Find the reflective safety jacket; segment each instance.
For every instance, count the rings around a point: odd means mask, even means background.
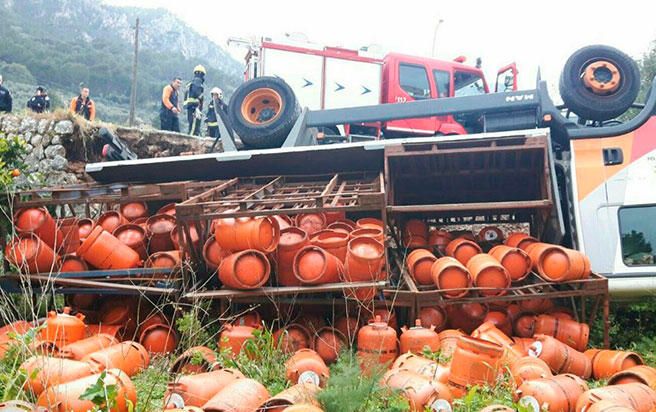
[[[201,111],[203,108],[204,79],[200,76],[195,76],[191,82],[187,83],[185,93],[184,107],[188,109],[194,109],[199,108]]]

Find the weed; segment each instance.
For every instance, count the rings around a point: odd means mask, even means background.
[[[170,376],[168,371],[171,359],[167,357],[158,357],[153,359],[150,366],[137,374],[132,379],[138,394],[138,401],[136,407],[136,412],[140,412],[161,411],[164,400],[164,396]]]
[[[118,389],[116,384],[107,384],[105,380],[107,376],[107,372],[103,371],[96,382],[90,386],[80,395],[79,399],[91,401],[95,406],[94,411],[103,412],[108,412],[115,407],[118,394]]]
[[[22,399],[32,401],[31,394],[23,389],[24,384],[29,377],[20,367],[32,354],[30,348],[41,328],[32,328],[24,334],[9,333],[9,341],[6,345],[6,351],[0,362],[0,400],[5,401],[15,399]]]
[[[276,394],[282,391],[288,387],[289,383],[286,378],[286,373],[285,362],[289,359],[290,355],[282,351],[278,342],[274,339],[272,331],[266,327],[253,331],[254,338],[247,340],[239,354],[235,355],[229,350],[222,350],[219,354],[219,363],[226,367],[235,368],[241,371],[246,377],[254,379],[263,384],[271,394]]]
[[[188,348],[196,346],[205,345],[213,347],[214,343],[206,329],[199,318],[199,311],[195,305],[194,309],[183,314],[176,322],[176,326],[180,336],[180,342],[179,346],[183,348]]]
[[[441,351],[433,352],[431,351],[429,347],[425,346],[422,352],[422,356],[426,358],[434,361],[438,363],[439,364],[446,364],[450,362],[451,358],[451,356],[447,356],[442,353]]]
[[[381,386],[379,382],[385,370],[383,366],[376,368],[371,368],[363,375],[358,359],[352,352],[346,351],[341,354],[337,361],[331,368],[331,374],[326,386],[318,395],[318,399],[323,408],[327,412],[380,412],[384,411],[397,412],[410,410],[408,402],[402,395]]]

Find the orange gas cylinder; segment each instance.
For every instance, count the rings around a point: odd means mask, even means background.
[[[230,349],[233,357],[240,353],[243,348],[244,343],[248,340],[254,337],[253,333],[256,329],[250,326],[232,325],[228,324],[224,326],[224,330],[221,332],[218,344],[220,350]]]
[[[97,225],[102,227],[106,232],[113,233],[115,229],[122,225],[129,223],[129,222],[120,212],[111,210],[104,213],[99,217],[97,221]]]
[[[513,361],[510,365],[510,373],[517,387],[519,387],[523,382],[531,380],[544,378],[553,376],[549,367],[545,362],[538,358],[524,356]]]
[[[432,327],[427,328],[421,327],[421,319],[416,319],[414,327],[408,328],[404,326],[400,337],[400,343],[399,345],[401,353],[411,352],[417,354],[421,354],[426,349],[436,353],[440,348],[440,340],[438,335]]]
[[[349,219],[343,218],[345,219],[339,219],[329,224],[328,224],[327,228],[329,229],[333,229],[342,231],[346,233],[349,233],[356,229],[356,223],[353,221]]]
[[[637,353],[629,351],[591,349],[584,353],[592,362],[593,377],[596,379],[601,379],[608,378],[619,372],[626,370],[644,363],[642,359]]]
[[[118,340],[113,336],[106,334],[98,334],[93,336],[76,341],[77,342],[70,343],[60,348],[60,356],[70,359],[76,360],[80,360],[89,354],[108,347],[117,344]]]
[[[173,250],[182,250],[184,245],[187,249],[191,247],[197,249],[200,245],[200,237],[196,227],[193,223],[188,225],[188,235],[186,229],[182,228],[182,245],[179,238],[179,231],[177,226],[171,230],[170,235],[171,240],[173,243]]]
[[[577,412],[584,412],[589,410],[595,403],[606,400],[622,406],[633,408],[637,412],[649,412],[656,408],[656,391],[645,385],[640,383],[629,383],[625,384],[600,387],[586,391],[578,399],[576,406]]]
[[[179,340],[176,332],[169,325],[158,323],[143,327],[139,339],[140,344],[150,353],[165,354],[173,352],[176,348]]]
[[[401,392],[410,404],[410,410],[414,412],[437,411],[451,411],[452,394],[449,388],[444,384],[430,379],[422,375],[407,370],[393,369],[385,373],[381,380],[381,384],[388,387],[393,390]]]
[[[89,270],[88,266],[85,261],[81,258],[74,254],[68,254],[61,257],[60,262],[59,271],[63,273],[70,272],[80,272]]]
[[[558,340],[579,351],[584,351],[587,346],[589,338],[589,327],[587,324],[565,319],[560,319],[547,315],[541,315],[537,317],[535,325],[535,334],[540,334],[552,336]]]
[[[597,402],[596,402],[589,407],[585,412],[637,412],[633,407],[622,405],[610,400],[602,400]],[[656,409],[655,409],[650,412],[656,412]]]
[[[432,274],[431,269],[433,264],[437,259],[433,253],[425,249],[415,249],[407,256],[406,265],[411,276],[416,283],[420,285],[428,285],[433,284]]]
[[[100,226],[96,226],[84,241],[75,253],[97,269],[126,269],[140,267],[141,261],[139,254],[123,243]]]
[[[369,319],[372,321],[376,319],[376,316],[380,316],[382,322],[387,323],[393,330],[398,330],[398,324],[395,311],[393,308],[379,307],[374,309],[372,313],[372,317]]]
[[[360,327],[360,323],[359,319],[355,316],[351,315],[352,316],[344,316],[337,319],[334,324],[334,327],[346,337],[349,342],[353,341],[357,335],[357,332]]]
[[[289,411],[288,407],[301,404],[310,405],[316,408],[320,406],[319,402],[317,401],[316,396],[320,390],[318,386],[312,383],[300,383],[290,387],[270,398],[260,405],[256,412],[278,412]]]
[[[296,226],[303,230],[310,236],[317,232],[323,230],[327,225],[326,215],[320,212],[318,213],[314,213],[300,214],[295,217]]]
[[[446,307],[447,310],[450,327],[454,329],[459,329],[467,333],[471,333],[475,329],[482,324],[490,308],[486,304],[474,303],[466,303],[462,304],[450,305]]]
[[[176,210],[175,208],[176,204],[174,203],[168,203],[157,210],[156,215],[164,214],[174,216],[176,216]]]
[[[448,378],[450,371],[449,367],[441,365],[434,361],[412,353],[407,352],[400,355],[394,362],[391,367],[391,369],[404,369],[428,377],[428,378],[445,384],[448,382]]]
[[[343,349],[348,347],[348,342],[345,336],[337,329],[329,327],[325,327],[318,330],[315,335],[312,344],[312,349],[316,351],[326,364],[330,364],[336,361],[338,356],[342,351]]]
[[[450,368],[449,384],[459,389],[465,388],[470,385],[493,385],[497,377],[501,361],[504,351],[503,347],[494,343],[471,337],[463,336],[458,339],[456,349],[453,355]]]
[[[298,286],[301,284],[294,274],[294,258],[298,251],[309,244],[309,239],[306,233],[302,229],[295,227],[289,227],[281,231],[279,243],[276,251],[277,275],[278,284],[282,286]]]
[[[635,382],[644,384],[656,390],[656,368],[644,365],[638,365],[640,366],[635,366],[615,374],[609,379],[608,384],[611,385],[616,385]]]
[[[238,379],[245,379],[244,375],[236,369],[227,368],[209,372],[190,375],[181,375],[167,385],[167,391],[164,396],[164,404],[166,409],[175,408],[181,408],[190,406],[201,407],[220,391]]]
[[[31,391],[34,395],[39,396],[46,388],[68,382],[91,375],[96,371],[88,363],[73,360],[42,356],[33,356],[25,361],[20,367],[20,370],[25,372],[27,377],[25,383],[25,387]]]
[[[324,213],[326,217],[326,225],[329,225],[333,223],[342,221],[346,219],[346,213],[343,209],[338,211],[328,211],[324,212]],[[341,203],[339,203],[335,206],[345,206]]]
[[[113,235],[120,241],[138,253],[142,260],[146,260],[148,256],[147,247],[147,237],[146,230],[141,226],[134,224],[125,224],[118,227],[113,231]]]
[[[555,306],[554,302],[548,298],[534,298],[526,300],[522,300],[519,302],[521,310],[526,312],[543,313],[550,312]]]
[[[357,341],[357,346],[358,356],[361,358],[362,364],[365,368],[370,364],[385,365],[389,366],[398,355],[397,334],[395,330],[388,326],[388,324],[382,321],[380,316],[376,316],[375,320],[369,324],[359,329]]]
[[[242,326],[249,326],[253,328],[258,329],[262,327],[262,318],[259,312],[253,309],[249,309],[246,313],[241,314],[233,323],[236,327],[237,325]]]
[[[491,405],[487,406],[479,411],[480,412],[516,412],[514,408],[505,405],[495,404],[496,405]]]
[[[80,396],[99,380],[102,374],[96,374],[55,386],[49,388],[39,396],[37,404],[46,408],[52,412],[86,412],[94,409],[95,405],[91,400],[81,400]],[[129,405],[136,406],[137,398],[135,387],[129,377],[124,373],[117,369],[111,369],[106,371],[106,375],[104,379],[105,386],[115,385],[116,392],[115,405],[110,412],[127,412],[133,408]]]
[[[472,241],[464,238],[456,238],[447,245],[446,250],[446,254],[456,259],[465,266],[472,257],[478,254],[483,253],[479,245]]]
[[[270,217],[261,217],[249,218],[246,217],[242,218],[226,218],[215,221],[214,228],[214,235],[220,246],[224,249],[236,252],[251,249],[257,250],[264,253],[270,253],[274,251],[278,245],[280,234],[280,229],[277,220]]]
[[[148,217],[148,210],[147,206],[145,202],[129,202],[120,205],[120,212],[127,220],[131,222],[139,218]]]
[[[515,398],[523,407],[532,412],[575,412],[577,399],[588,389],[586,382],[577,376],[570,374],[563,374],[550,377],[525,381],[515,392]]]
[[[458,340],[462,336],[466,334],[459,330],[453,329],[446,329],[439,333],[438,335],[440,339],[441,350],[441,354],[446,357],[452,357],[453,353],[455,352]]]
[[[252,379],[237,379],[229,384],[208,401],[202,408],[205,412],[225,412],[232,411],[239,412],[254,411],[271,396],[263,385]]]
[[[436,260],[431,267],[431,276],[436,288],[442,290],[441,294],[446,298],[455,298],[462,297],[468,294],[472,284],[471,276],[466,267],[453,257],[443,257]]]
[[[447,322],[447,316],[445,310],[440,306],[430,306],[421,308],[419,312],[419,318],[423,327],[428,328],[432,327],[436,332],[440,332],[446,328]]]
[[[366,237],[374,239],[380,243],[384,245],[385,243],[385,237],[383,229],[378,227],[370,227],[368,228],[357,228],[349,233],[349,240],[359,237]]]
[[[528,352],[530,347],[535,341],[535,339],[531,338],[512,337],[513,342],[513,346],[517,352],[521,353],[523,357],[524,356],[528,356]]]
[[[53,343],[59,348],[84,338],[86,334],[86,326],[84,322],[85,315],[79,313],[74,316],[70,314],[71,308],[65,307],[62,314],[54,311],[50,311],[46,320],[44,328],[40,332],[40,340]]]
[[[119,338],[127,337],[131,337],[137,329],[137,303],[132,297],[126,296],[124,297],[116,297],[104,300],[101,305],[99,311],[101,315],[100,322],[103,326],[119,326]]]
[[[326,251],[320,247],[312,245],[308,245],[297,251],[293,263],[293,268],[294,274],[301,284],[306,285],[316,285],[328,283],[336,283],[340,281],[343,275],[344,270],[342,262],[338,257]]]
[[[232,254],[223,259],[218,269],[219,278],[223,284],[229,288],[246,290],[247,289],[256,289],[263,286],[269,279],[271,268],[269,261],[264,253],[254,249],[237,252]]]
[[[283,328],[278,329],[273,335],[273,337],[281,350],[287,353],[293,353],[300,349],[309,348],[311,343],[311,339],[310,332],[303,326],[299,324],[291,324]]]
[[[405,223],[402,236],[404,243],[405,247],[422,247],[428,245],[428,237],[429,237],[427,224],[423,221],[418,219],[410,219]]]
[[[279,225],[280,231],[281,231],[290,227],[293,227],[295,223],[293,221],[288,215],[272,215],[271,217],[277,221]]]
[[[519,282],[527,277],[531,270],[531,261],[528,255],[521,249],[512,247],[505,245],[497,245],[491,249],[488,253],[500,262],[501,265],[505,268],[509,275],[512,282]]]
[[[148,249],[151,254],[156,252],[174,250],[174,245],[170,235],[172,230],[176,229],[176,217],[166,214],[157,214],[157,215],[150,216],[146,222],[146,229],[149,239],[149,245]]]
[[[113,369],[120,369],[129,376],[133,376],[140,371],[148,367],[150,360],[149,354],[144,347],[136,342],[130,341],[126,341],[100,350],[92,353],[84,357],[82,361],[89,363],[98,370]]]
[[[505,295],[511,283],[511,279],[507,271],[492,255],[481,253],[471,257],[467,263],[467,270],[471,275],[475,286],[479,289],[478,293],[483,296],[496,296]]]
[[[385,226],[384,222],[380,219],[367,217],[368,218],[362,218],[357,220],[356,225],[357,228],[364,229],[378,228],[382,230],[384,230]]]
[[[35,235],[31,233],[24,233],[19,236],[12,239],[5,247],[5,256],[9,262],[28,273],[49,273],[54,271],[59,265],[59,258],[52,248]]]
[[[516,318],[514,322],[513,329],[515,335],[521,338],[530,338],[534,336],[535,332],[535,325],[537,318],[537,316],[531,312],[524,312],[519,314]]]
[[[341,231],[337,231],[330,229],[325,229],[313,234],[310,240],[311,244],[318,247],[335,256],[343,263],[345,262],[349,237],[348,233],[345,233]]]
[[[178,357],[176,359],[171,367],[170,373],[174,374],[197,374],[212,371],[217,360],[216,353],[210,348],[203,346],[194,346],[196,347],[189,348]]]
[[[518,232],[514,232],[509,235],[504,242],[505,245],[512,247],[521,249],[525,251],[528,246],[534,243],[538,243],[540,241],[535,238],[527,234]]]
[[[477,329],[472,332],[471,336],[480,339],[500,345],[504,350],[504,354],[502,360],[504,364],[508,364],[523,356],[523,354],[515,349],[513,340],[506,335],[491,322],[487,321],[480,325]]]
[[[225,258],[232,253],[223,249],[220,246],[212,235],[205,243],[203,249],[203,257],[207,267],[211,271],[216,271],[224,257]]]
[[[536,341],[529,347],[529,356],[539,358],[546,362],[555,374],[564,373],[570,373],[587,380],[592,375],[592,365],[589,359],[583,354],[550,336],[544,335],[535,335]]]
[[[286,377],[289,382],[293,384],[302,383],[311,383],[323,387],[326,383],[329,377],[330,373],[329,369],[318,353],[310,349],[300,349],[285,363],[286,371]]]
[[[508,337],[512,336],[512,326],[510,318],[505,310],[490,310],[484,319],[484,322],[490,322],[494,325],[500,330]]]
[[[89,218],[81,218],[83,219],[79,219],[77,223],[78,227],[78,231],[79,237],[81,241],[84,241],[95,227],[95,221]]]
[[[349,240],[345,265],[344,279],[351,282],[364,281],[372,281],[380,278],[384,262],[384,248],[383,244],[372,238],[366,237],[357,237]]]
[[[444,254],[446,247],[453,239],[452,235],[447,231],[439,229],[434,229],[429,232],[428,245],[430,246],[437,247],[440,253]]]
[[[17,321],[10,324],[4,326],[0,328],[0,359],[2,359],[10,345],[10,344],[14,342],[14,337],[19,335],[23,335],[33,327],[30,323],[23,321]]]
[[[62,238],[59,253],[62,254],[70,254],[75,253],[80,244],[78,222],[78,218],[74,217],[70,218],[57,219],[57,226],[61,232]]]
[[[485,226],[478,232],[477,237],[477,241],[486,243],[491,244],[498,244],[503,242],[504,238],[504,233],[499,227],[495,226]]]
[[[27,208],[18,210],[14,215],[13,221],[16,231],[21,235],[28,235],[32,234],[40,239],[53,250],[58,250],[63,242],[63,234],[57,227],[56,222],[45,207]]]

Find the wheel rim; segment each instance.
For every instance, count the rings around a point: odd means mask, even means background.
[[[606,60],[600,60],[588,64],[584,69],[582,75],[583,82],[586,87],[594,93],[600,95],[606,95],[616,92],[620,85],[621,77],[620,72],[616,65]]]
[[[279,117],[283,108],[283,101],[279,93],[270,88],[261,88],[251,92],[245,97],[241,107],[241,112],[244,119],[248,122],[255,125],[264,125],[272,122]]]

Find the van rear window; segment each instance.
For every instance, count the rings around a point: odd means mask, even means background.
[[[647,206],[638,206],[624,207],[619,209],[619,224],[621,239],[621,245],[623,262],[628,266],[637,266],[654,265],[656,258],[655,254],[656,242],[656,205],[649,205]]]

